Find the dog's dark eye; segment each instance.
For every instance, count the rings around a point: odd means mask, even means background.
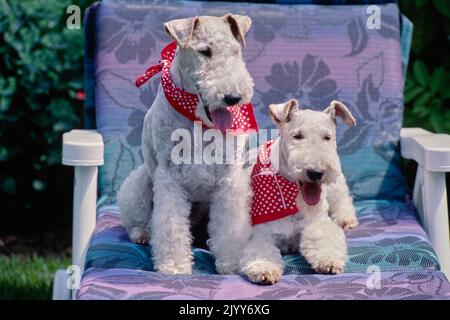
[[[297,134],[293,136],[293,137],[298,140],[300,140],[304,139],[304,136],[300,133]]]
[[[331,136],[329,135],[325,135],[323,138],[324,140],[329,141],[331,140]]]
[[[212,55],[211,49],[208,47],[205,49],[199,50],[198,52],[206,57],[210,58]]]

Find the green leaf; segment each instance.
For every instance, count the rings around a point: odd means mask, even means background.
[[[420,118],[422,118],[426,116],[430,113],[430,109],[427,108],[423,106],[414,106],[412,110],[412,113]]]
[[[441,67],[441,68],[436,69],[433,74],[430,84],[431,88],[432,88],[433,92],[438,92],[443,98],[444,99],[450,99],[450,72]]]
[[[413,79],[413,77],[410,72],[408,72],[407,77],[405,83],[404,90],[405,92],[410,90],[416,87],[417,85],[416,83]]]
[[[446,86],[448,87],[444,87],[442,91],[441,89],[441,94],[443,98],[447,100],[448,99],[450,99],[450,87]]]
[[[424,89],[421,87],[417,86],[417,87],[411,89],[406,92],[405,91],[404,102],[407,103],[408,103],[418,96],[420,94],[424,92]]]
[[[431,77],[430,86],[433,92],[436,93],[440,91],[445,84],[446,76],[446,72],[444,68],[438,68],[436,69],[435,69]]]
[[[432,112],[430,115],[430,122],[435,132],[443,132],[444,128],[444,124],[443,119],[441,114],[437,112]]]
[[[433,94],[430,92],[426,92],[420,96],[414,103],[414,108],[419,108],[423,107],[425,108],[429,108],[429,104],[431,100],[432,98],[433,100]]]
[[[415,62],[413,72],[414,70],[414,76],[418,83],[424,87],[428,86],[429,79],[430,77],[428,69],[426,65],[422,60],[419,60]]]

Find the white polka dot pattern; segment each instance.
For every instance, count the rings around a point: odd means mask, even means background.
[[[144,74],[136,79],[136,86],[139,87],[151,78],[151,77],[160,72],[162,73],[161,80],[165,95],[170,104],[179,112],[192,121],[202,121],[194,114],[199,101],[199,99],[197,95],[189,93],[181,89],[176,87],[172,80],[170,73],[170,67],[176,51],[176,42],[172,42],[164,48],[161,54],[162,59],[158,65],[151,66]],[[240,106],[231,106],[227,108],[231,113],[233,117],[233,120],[231,128],[227,129],[227,133],[246,133],[250,131],[258,131],[258,126],[253,111],[251,103]],[[204,128],[209,128],[206,124],[203,123]]]
[[[284,178],[274,170],[270,162],[270,147],[274,142],[271,140],[262,145],[259,150],[258,159],[253,169],[251,179],[251,186],[254,194],[252,199],[251,212],[252,224],[254,225],[279,219],[299,212],[295,201],[299,191],[299,187],[294,183]]]

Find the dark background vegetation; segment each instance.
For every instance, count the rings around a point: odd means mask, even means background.
[[[401,12],[409,18],[414,24],[414,30],[412,44],[404,93],[405,104],[404,119],[404,127],[421,127],[437,133],[450,133],[450,0],[401,0],[398,1]],[[404,170],[411,189],[413,185],[417,166],[414,161],[404,161]],[[447,199],[450,194],[450,174],[446,173],[447,187]]]
[[[68,0],[0,0],[0,222],[0,265],[20,273],[17,277],[0,273],[0,281],[16,281],[17,292],[0,292],[0,297],[27,295],[26,290],[31,290],[29,284],[20,286],[25,273],[19,266],[23,263],[30,263],[34,270],[30,277],[39,278],[39,270],[44,270],[44,280],[36,284],[46,294],[32,297],[48,298],[51,282],[51,274],[58,264],[54,262],[47,263],[35,255],[46,256],[54,254],[66,260],[70,243],[73,174],[71,168],[61,166],[61,141],[62,133],[76,127],[82,127],[83,83],[83,30],[70,30],[66,28],[66,8],[72,4],[78,4],[83,11],[93,0],[72,1]],[[405,91],[405,126],[420,126],[436,132],[450,132],[450,47],[449,43],[450,25],[450,0],[400,0],[400,10],[414,22],[414,35]],[[410,181],[414,175],[414,165],[408,162],[405,167]],[[25,258],[4,258],[18,253],[24,254]]]
[[[41,1],[31,0],[19,1],[0,0],[0,204],[0,233],[23,232],[40,234],[57,226],[68,227],[70,222],[72,187],[72,170],[61,166],[61,145],[62,133],[76,127],[82,127],[83,54],[84,44],[83,30],[69,30],[66,26],[66,8],[73,3],[79,5],[82,10],[94,1],[47,0]]]
[[[405,108],[404,127],[419,126],[437,132],[450,133],[450,4],[449,0],[402,0],[398,2],[401,10],[414,24],[414,30],[410,60],[405,88]]]

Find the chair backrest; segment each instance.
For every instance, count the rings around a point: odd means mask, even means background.
[[[388,1],[378,1],[382,28],[369,28],[368,19],[371,15],[366,4],[341,5],[236,3],[198,1],[120,1],[106,0],[89,8],[86,17],[87,42],[86,65],[86,124],[99,130],[105,141],[105,165],[101,168],[99,191],[113,199],[124,178],[143,161],[140,150],[143,117],[153,101],[159,82],[158,76],[140,89],[135,88],[134,81],[148,66],[157,62],[161,50],[170,40],[163,30],[163,22],[178,18],[200,15],[222,15],[229,12],[248,15],[252,18],[252,26],[246,40],[247,46],[244,51],[247,66],[255,82],[254,107],[261,128],[272,127],[267,108],[269,104],[284,101],[293,97],[298,98],[304,108],[324,109],[333,98],[343,101],[351,110],[357,120],[357,126],[350,128],[338,123],[338,144],[344,171],[356,200],[373,199],[403,199],[405,195],[405,182],[401,173],[398,147],[403,111],[403,88],[405,64],[408,54],[402,51],[401,42],[409,49],[411,27],[405,28],[409,33],[401,36],[401,18],[397,5]],[[308,3],[331,2],[330,1],[278,1]],[[336,3],[356,2],[335,0]],[[358,1],[362,3],[372,3],[377,1]]]

